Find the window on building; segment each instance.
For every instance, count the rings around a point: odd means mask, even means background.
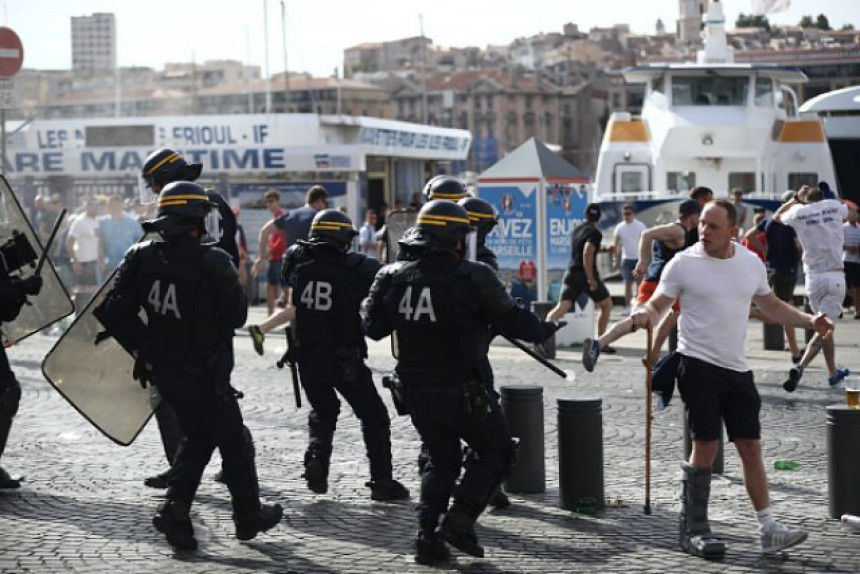
[[[667,188],[670,192],[677,193],[686,193],[694,187],[696,186],[696,176],[695,172],[667,172]]]
[[[788,173],[788,189],[797,190],[804,185],[816,186],[818,181],[819,181],[817,173]]]

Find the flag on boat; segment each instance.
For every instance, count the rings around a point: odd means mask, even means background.
[[[782,12],[788,10],[790,6],[790,0],[752,0],[752,15],[764,15],[772,13]]]

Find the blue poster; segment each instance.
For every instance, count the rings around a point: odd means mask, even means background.
[[[579,184],[555,183],[546,183],[546,219],[547,223],[545,227],[547,252],[546,256],[547,274],[546,279],[548,288],[547,299],[554,301],[558,299],[562,276],[568,265],[571,254],[571,236],[574,228],[584,221],[584,213],[587,202],[587,191],[579,191]]]
[[[515,297],[522,297],[524,304],[536,300],[537,268],[538,257],[537,216],[538,182],[524,182],[520,184],[483,185],[479,184],[478,195],[496,207],[500,215],[499,223],[487,237],[486,242],[487,247],[495,252],[500,267],[499,276]]]

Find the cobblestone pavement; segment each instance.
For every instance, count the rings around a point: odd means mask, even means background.
[[[478,535],[488,551],[485,559],[475,559],[455,552],[456,560],[442,569],[414,565],[409,551],[416,526],[413,510],[419,487],[415,464],[419,441],[407,418],[395,417],[387,390],[379,388],[392,414],[395,475],[413,491],[412,502],[397,504],[372,503],[365,485],[367,470],[359,424],[345,405],[336,437],[329,494],[313,496],[300,478],[308,409],[296,411],[286,373],[273,366],[284,346],[280,336],[269,337],[264,358],[256,356],[245,333],[236,338],[237,362],[234,384],[246,393],[242,408],[256,442],[259,473],[264,498],[285,504],[285,518],[280,526],[250,542],[241,544],[234,538],[227,489],[212,479],[219,466],[217,455],[208,468],[193,509],[193,520],[202,526],[201,548],[194,553],[174,552],[149,523],[161,493],[141,485],[144,477],[165,467],[155,423],[151,423],[131,447],[119,447],[99,434],[51,388],[40,372],[41,359],[56,339],[38,334],[8,351],[24,392],[2,466],[27,478],[20,490],[0,491],[0,572],[416,572],[447,571],[478,572],[783,572],[860,571],[860,535],[847,532],[838,521],[828,518],[825,405],[843,401],[843,392],[827,388],[820,357],[807,371],[798,390],[789,396],[780,388],[788,366],[788,352],[763,351],[761,324],[751,323],[747,345],[763,400],[763,445],[777,518],[810,531],[808,542],[778,557],[764,558],[758,553],[755,518],[742,484],[739,461],[733,448],[727,449],[725,474],[714,478],[711,508],[713,528],[726,537],[729,548],[724,562],[711,563],[685,555],[677,549],[676,484],[682,452],[681,412],[677,404],[654,416],[652,516],[644,516],[644,370],[639,363],[645,336],[637,333],[620,342],[617,355],[603,355],[595,373],[583,372],[579,348],[559,349],[557,364],[576,375],[573,381],[558,378],[512,347],[494,345],[491,354],[499,385],[541,384],[544,389],[546,473],[546,492],[532,495],[511,495],[515,505],[505,511],[492,510],[481,518]],[[603,397],[605,492],[614,505],[595,517],[559,509],[556,399],[587,395]],[[837,356],[840,363],[860,371],[860,322],[845,318],[837,326]],[[370,363],[378,380],[392,364],[387,341],[372,345]],[[802,463],[795,472],[773,470],[774,460],[789,459]],[[252,321],[262,318],[262,309],[253,308]]]

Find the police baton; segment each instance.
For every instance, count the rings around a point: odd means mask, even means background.
[[[34,275],[39,275],[47,257],[47,255],[58,232],[62,221],[67,211],[64,207],[58,215],[48,239],[38,260],[35,270]]]
[[[287,348],[281,358],[276,362],[276,366],[281,370],[285,364],[289,366],[292,381],[296,407],[302,408],[299,378],[297,367],[293,354],[295,351],[295,342],[294,335],[292,331],[292,323],[286,329]]]
[[[554,365],[547,360],[519,341],[515,339],[502,335],[505,339],[537,361],[545,367],[562,378],[567,378],[567,373]]]

